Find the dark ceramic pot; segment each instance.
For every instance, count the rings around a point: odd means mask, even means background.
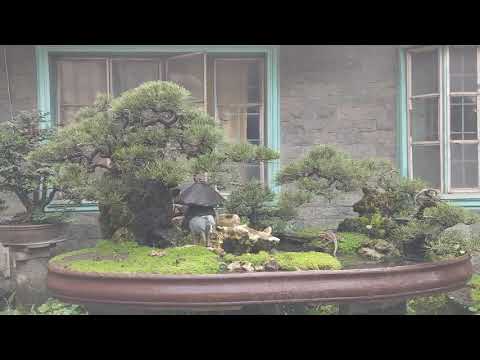
[[[220,310],[239,308],[249,305],[258,305],[314,303],[338,304],[348,303],[384,302],[402,300],[417,296],[448,292],[465,287],[472,275],[473,270],[470,257],[466,256],[437,262],[409,265],[366,269],[356,269],[329,271],[307,271],[239,273],[200,275],[170,275],[150,274],[77,272],[70,269],[65,264],[49,263],[47,285],[51,295],[66,302],[87,305],[97,305],[121,313],[121,307],[140,310],[156,311],[161,309]]]
[[[38,243],[42,243],[57,239],[63,236],[66,230],[66,224],[38,224],[36,225],[0,225],[0,242],[4,245],[29,244]]]

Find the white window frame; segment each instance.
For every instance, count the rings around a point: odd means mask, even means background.
[[[467,194],[480,194],[480,118],[479,114],[480,110],[480,45],[469,45],[477,47],[477,92],[451,92],[450,85],[450,51],[451,46],[419,46],[406,49],[406,91],[407,109],[406,113],[407,123],[407,133],[408,145],[407,154],[408,158],[407,169],[409,178],[413,178],[413,145],[418,144],[440,144],[440,189],[437,189],[443,194],[450,194],[454,195]],[[479,186],[475,188],[453,188],[451,181],[451,173],[452,169],[451,162],[451,143],[474,144],[478,144],[479,160],[478,172]],[[438,96],[439,100],[438,104],[439,108],[438,114],[439,130],[439,141],[413,142],[411,131],[412,125],[411,120],[412,101],[417,98],[433,98]],[[451,140],[450,135],[451,97],[467,96],[476,97],[477,111],[477,140]],[[438,52],[438,59],[439,93],[425,94],[412,96],[412,54],[422,52],[431,51],[436,49]]]

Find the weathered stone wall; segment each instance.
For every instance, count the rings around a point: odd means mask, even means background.
[[[10,99],[11,101],[13,112],[24,110],[33,110],[36,106],[36,87],[35,52],[33,46],[4,46],[0,45],[0,122],[10,118]],[[10,97],[9,96],[9,89],[7,79],[7,68],[8,70],[8,78],[10,86]],[[7,67],[5,63],[5,49],[6,53]]]
[[[281,159],[282,165],[300,157],[314,145],[321,144],[334,144],[358,157],[380,156],[394,160],[395,144],[394,136],[395,102],[396,51],[394,46],[282,46],[280,51],[281,130],[282,136]],[[6,46],[12,104],[14,111],[33,109],[36,105],[36,80],[34,50],[34,46]],[[329,205],[318,201],[302,208],[302,221],[312,224],[335,224],[341,219],[352,214],[351,210],[352,198],[348,197]],[[3,51],[4,47],[0,45],[0,121],[10,118],[10,109]],[[90,233],[97,225],[89,219],[84,226],[76,223],[75,228],[78,234],[68,236],[83,237],[84,232]],[[10,206],[10,212],[15,213],[22,209],[11,195],[8,199]],[[79,216],[78,221],[85,221],[85,217]]]
[[[280,51],[281,97],[281,161],[284,165],[300,157],[314,145],[323,144],[333,144],[359,158],[380,157],[395,160],[395,140],[394,135],[395,111],[396,46],[335,46],[282,46]],[[359,196],[349,196],[330,205],[320,201],[310,204],[302,209],[302,221],[311,225],[334,225],[346,216],[354,215],[350,207]]]
[[[35,55],[33,46],[8,46],[0,45],[0,122],[5,121],[11,118],[11,112],[15,112],[25,110],[32,110],[36,108],[36,82]],[[10,194],[0,194],[0,197],[8,202],[9,207],[5,214],[14,214],[21,211],[22,207],[15,197]]]

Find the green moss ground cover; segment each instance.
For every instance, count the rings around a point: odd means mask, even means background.
[[[129,242],[116,244],[108,241],[101,241],[95,248],[85,249],[60,255],[52,259],[51,262],[71,270],[83,272],[112,273],[131,273],[174,274],[212,274],[224,272],[224,265],[235,261],[248,262],[255,266],[261,266],[273,259],[278,263],[280,270],[288,271],[303,270],[320,270],[341,269],[341,263],[335,258],[325,253],[313,252],[299,252],[295,253],[281,252],[270,254],[263,252],[256,254],[245,254],[240,256],[226,255],[223,259],[213,252],[201,246],[191,246],[177,247],[160,250],[155,250],[160,256],[152,256],[152,248],[140,246],[135,243]]]
[[[477,313],[475,314],[480,314],[480,274],[474,274],[469,284],[471,288],[471,299],[473,304],[470,308],[471,311]]]
[[[338,239],[338,252],[345,255],[352,254],[356,254],[359,249],[363,246],[370,241],[370,238],[366,235],[358,233],[342,232],[337,234]]]

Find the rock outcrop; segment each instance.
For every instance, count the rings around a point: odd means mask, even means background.
[[[224,250],[228,253],[238,255],[246,253],[257,253],[261,251],[270,251],[276,248],[281,240],[271,235],[270,231],[258,231],[245,225],[236,225],[232,227],[227,227],[217,226],[217,230],[216,235]]]

